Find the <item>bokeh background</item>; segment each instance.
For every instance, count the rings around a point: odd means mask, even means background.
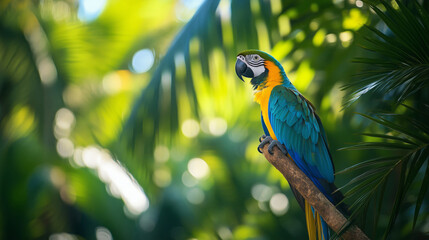
[[[362,61],[369,58],[388,61],[393,58],[382,54],[400,51],[386,45],[386,37],[399,38],[378,12],[369,7],[376,6],[391,17],[401,9],[396,1],[387,2],[388,7],[358,0],[323,0],[303,1],[281,0],[159,0],[1,0],[0,5],[0,239],[307,239],[304,215],[294,198],[285,179],[257,151],[258,139],[262,134],[259,107],[254,101],[250,84],[241,82],[234,73],[236,54],[244,49],[257,48],[270,53],[282,63],[290,80],[315,106],[326,130],[336,170],[342,170],[368,159],[385,155],[386,151],[367,149],[337,151],[360,142],[371,141],[387,143],[394,140],[359,134],[363,132],[405,136],[356,113],[372,114],[382,112],[406,114],[409,110],[394,99],[420,110],[428,103],[427,79],[428,69],[427,32],[422,31],[422,38],[411,42],[423,56],[416,64],[419,68],[420,85],[413,85],[410,95],[402,96],[405,87],[376,92],[367,98],[359,97],[370,92],[375,85],[365,89],[353,88],[355,82],[368,78],[364,73],[375,73],[380,62]],[[390,224],[398,181],[402,181],[401,169],[389,168],[390,180],[374,186],[381,179],[373,178],[363,184],[371,186],[384,197],[365,207],[360,197],[368,191],[360,188],[350,194],[347,203],[363,207],[354,215],[358,224],[374,239],[380,239],[387,230],[391,239],[426,239],[429,229],[427,189],[428,135],[423,131],[421,147],[423,159],[414,175],[399,207],[394,211],[396,220]],[[408,10],[421,13],[412,15],[428,30],[427,16],[428,1],[403,1]],[[361,176],[358,171],[346,171],[336,177],[336,186],[344,186],[357,176]],[[387,46],[387,50],[375,45],[377,40]],[[408,114],[420,119],[428,119],[421,114]],[[376,216],[361,216],[374,211]],[[386,35],[377,35],[373,28]],[[383,145],[388,152],[393,150]]]

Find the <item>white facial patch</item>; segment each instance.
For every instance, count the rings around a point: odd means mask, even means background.
[[[254,73],[254,77],[258,77],[260,75],[264,72],[265,72],[265,65],[264,67],[265,60],[262,58],[257,54],[250,54],[245,57],[247,67],[249,67],[252,71]]]
[[[249,65],[246,65],[250,68],[251,68],[254,74],[254,77],[256,77],[263,73],[265,71],[265,67],[263,66],[253,67]]]

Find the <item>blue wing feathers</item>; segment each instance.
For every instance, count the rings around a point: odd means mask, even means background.
[[[288,114],[288,109],[287,108],[283,108],[283,109],[278,110],[280,111],[279,116],[283,118],[284,120]]]
[[[314,127],[317,132],[320,132],[319,124],[316,118],[316,117],[314,113],[312,117],[313,119],[313,123]]]
[[[310,135],[311,129],[310,123],[309,122],[305,122],[305,125],[303,126],[302,135],[304,139],[308,139]]]
[[[283,86],[276,86],[272,91],[269,101],[268,112],[269,119],[275,135],[280,142],[285,145],[286,149],[297,165],[310,179],[331,202],[333,202],[332,190],[329,184],[332,184],[334,180],[334,169],[327,142],[326,135],[320,120],[314,111],[313,106],[301,95],[294,89],[287,88]],[[329,229],[325,222],[321,219],[324,238],[329,240]],[[264,131],[267,132],[265,124],[263,123]]]
[[[300,118],[294,126],[295,132],[300,133],[302,130],[302,128],[304,121]],[[298,114],[297,115],[298,117]]]
[[[318,133],[313,127],[311,134],[311,139],[312,143],[317,144],[318,140]]]
[[[289,153],[300,168],[316,185],[321,191],[327,194],[320,183],[322,179],[332,183],[334,179],[333,174],[334,172],[331,157],[328,148],[324,131],[321,123],[310,104],[295,90],[287,88],[283,86],[276,86],[272,91],[270,96],[268,114],[274,132],[278,140],[285,145]]]
[[[294,112],[290,112],[287,116],[286,121],[287,124],[291,127],[297,120],[296,114]]]

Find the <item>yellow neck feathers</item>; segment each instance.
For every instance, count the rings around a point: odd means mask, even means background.
[[[269,61],[265,61],[265,66],[268,70],[268,74],[266,80],[258,86],[254,93],[255,98],[254,99],[257,103],[261,104],[262,101],[263,103],[264,98],[268,98],[267,100],[268,100],[272,89],[276,86],[282,84],[284,79],[283,78],[279,68],[273,62]]]
[[[271,125],[269,121],[268,110],[269,99],[271,94],[271,92],[274,87],[283,83],[283,78],[279,68],[273,63],[269,61],[265,61],[265,66],[268,70],[267,78],[264,83],[260,84],[254,93],[254,100],[259,103],[261,107],[262,117],[271,137],[275,140],[277,140]]]

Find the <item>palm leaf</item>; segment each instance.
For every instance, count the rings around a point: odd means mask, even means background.
[[[16,19],[18,15],[31,14],[19,8],[11,8],[10,11],[0,12],[0,53],[0,128],[4,127],[1,120],[8,116],[13,108],[19,106],[28,106],[36,118],[37,131],[47,148],[52,148],[54,140],[52,125],[56,110],[62,105],[61,88],[60,80],[57,76],[56,69],[52,70],[55,72],[49,82],[44,81],[46,78],[46,72],[41,72],[41,61],[43,58],[53,60],[48,56],[44,56],[44,51],[37,49],[35,45],[43,46],[48,43],[43,31],[38,24],[35,24],[25,32],[17,25],[9,23]],[[38,34],[39,39],[31,37]],[[41,95],[46,97],[43,99]]]
[[[342,170],[337,172],[336,174],[342,174],[351,172],[360,169],[368,167],[371,167],[375,165],[388,164],[392,163],[392,161],[396,161],[398,157],[394,157],[388,156],[386,157],[380,157],[369,160],[364,161]],[[346,150],[349,148],[341,148],[343,149],[338,149],[341,150]]]
[[[164,129],[166,133],[175,131],[178,127],[178,108],[174,78],[176,69],[175,60],[176,54],[184,54],[186,65],[190,67],[189,50],[189,45],[192,38],[200,36],[204,39],[216,38],[221,35],[219,27],[219,20],[215,13],[219,0],[207,1],[202,5],[194,16],[175,39],[153,75],[148,86],[143,91],[137,100],[125,125],[122,137],[126,137],[132,144],[133,151],[148,152],[153,149],[154,143],[153,143],[160,128]],[[187,90],[192,102],[193,112],[197,113],[196,107],[197,101],[191,75],[188,67],[186,73]],[[209,50],[210,44],[206,44],[200,49],[202,54]],[[203,69],[207,69],[208,62],[202,62]],[[167,104],[167,107],[162,108],[161,104]],[[141,133],[147,140],[141,138]],[[161,101],[167,97],[168,101]],[[164,87],[161,85],[164,80]],[[140,149],[142,145],[144,149]]]
[[[363,134],[381,140],[378,142],[363,142],[342,149],[351,150],[373,150],[378,151],[387,149],[390,152],[382,156],[356,164],[338,173],[341,174],[364,170],[364,172],[351,180],[339,189],[348,189],[344,195],[346,199],[355,199],[353,203],[350,207],[353,210],[351,216],[351,221],[355,221],[358,216],[367,215],[363,211],[373,202],[378,202],[378,204],[374,204],[375,208],[374,214],[375,224],[378,224],[378,220],[382,206],[381,202],[386,198],[386,188],[389,177],[394,176],[397,169],[400,173],[400,179],[394,183],[397,187],[394,204],[391,210],[390,218],[384,234],[384,239],[388,236],[395,223],[396,218],[399,214],[405,195],[409,190],[416,177],[422,174],[422,169],[429,161],[429,132],[425,131],[429,124],[423,120],[415,119],[410,122],[407,114],[380,114],[375,117],[363,114],[361,115],[385,128],[392,130],[387,134]],[[414,214],[414,226],[426,191],[423,186],[418,193],[418,200],[416,203],[416,210]],[[410,110],[415,113],[425,114],[428,109],[418,110],[406,105],[406,109]],[[409,124],[400,124],[405,121]],[[424,181],[428,181],[425,176]]]
[[[414,229],[417,221],[418,215],[419,217],[419,212],[423,202],[423,200],[428,189],[429,179],[429,164],[427,165],[426,166],[426,170],[424,176],[419,193],[416,203],[416,207],[414,213],[413,225],[413,229]]]
[[[375,56],[358,58],[355,61],[366,65],[373,70],[365,71],[357,76],[361,79],[343,87],[352,91],[346,105],[349,105],[367,93],[392,94],[391,98],[399,104],[415,93],[427,87],[429,80],[429,47],[426,40],[429,39],[429,23],[427,20],[427,14],[423,7],[413,1],[411,6],[406,6],[400,1],[395,1],[398,5],[400,9],[395,9],[385,1],[380,1],[387,10],[384,12],[378,8],[375,2],[368,2],[369,6],[373,9],[387,27],[389,31],[383,32],[371,26],[367,26],[367,31],[377,36],[364,37],[365,41],[362,47],[375,53]]]

